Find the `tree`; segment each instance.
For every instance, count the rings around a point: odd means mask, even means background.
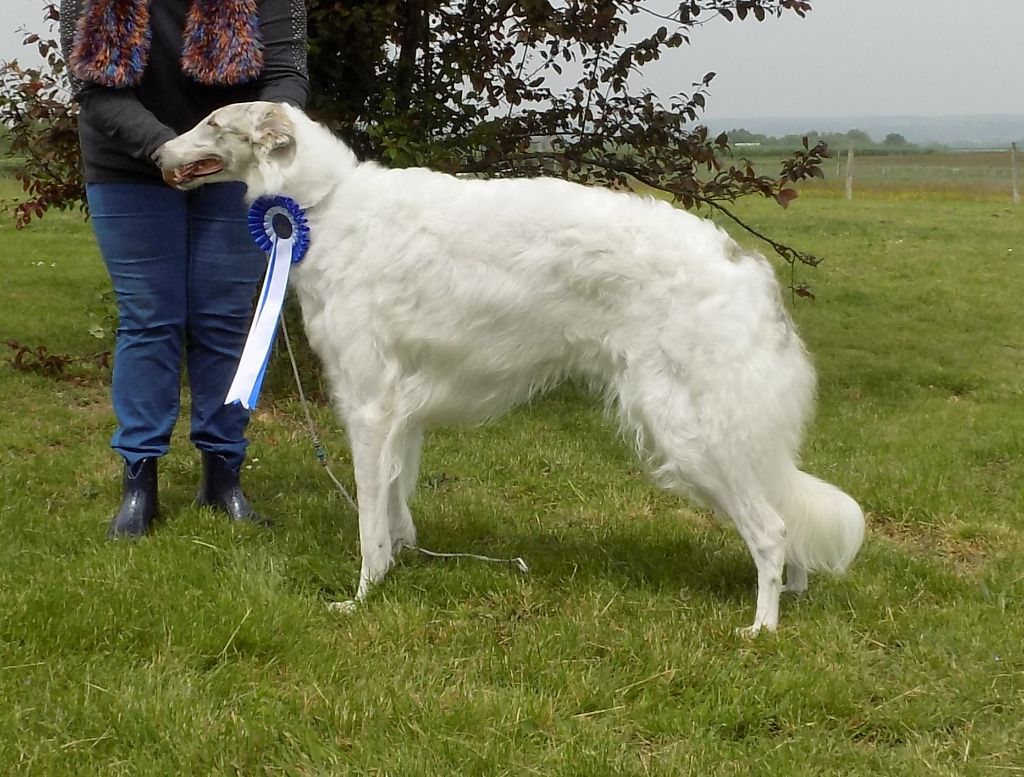
[[[755,133],[744,128],[728,130],[727,136],[732,144],[751,143],[762,143],[776,140],[763,134]]]
[[[758,175],[747,161],[731,159],[728,134],[712,137],[699,122],[715,73],[708,73],[687,92],[659,97],[643,86],[644,67],[671,49],[686,45],[693,30],[716,15],[729,21],[762,20],[789,12],[804,16],[811,8],[805,0],[696,0],[678,3],[667,16],[653,10],[662,4],[640,0],[573,0],[556,4],[543,0],[310,0],[309,6],[311,41],[310,64],[315,90],[313,112],[336,128],[361,155],[395,165],[426,165],[451,172],[503,176],[547,174],[625,188],[640,183],[666,192],[686,208],[709,206],[733,215],[727,204],[748,193],[771,197],[785,207],[797,194],[791,184],[811,176],[822,177],[820,162],[828,153],[825,144],[808,145],[785,160],[776,176]],[[785,259],[816,264],[817,258],[768,240]]]
[[[818,259],[761,235],[733,215],[727,204],[748,193],[772,198],[785,207],[797,194],[793,183],[822,173],[819,163],[828,153],[824,143],[804,147],[783,162],[775,176],[758,175],[747,160],[733,160],[727,134],[712,137],[699,123],[715,73],[708,73],[687,92],[659,97],[641,84],[645,67],[671,49],[686,45],[693,30],[716,15],[728,21],[761,20],[791,12],[804,17],[811,7],[809,0],[687,0],[663,15],[652,0],[490,0],[309,0],[310,68],[314,94],[311,112],[337,130],[363,158],[378,159],[391,166],[424,165],[455,173],[500,176],[556,175],[583,182],[627,188],[639,184],[662,190],[686,208],[707,207],[718,209],[769,242],[786,260],[816,264]],[[9,122],[29,119],[33,129],[14,124],[14,144],[30,161],[23,175],[30,196],[18,212],[20,224],[52,207],[67,207],[76,195],[68,150],[68,113],[51,99],[65,75],[54,44],[34,41],[48,47],[49,74],[6,69],[0,101],[0,117]],[[46,9],[51,21],[57,12],[51,3]]]
[[[907,140],[901,133],[888,133],[884,140],[884,145],[891,146],[902,146],[907,145]]]
[[[871,145],[872,140],[868,133],[859,129],[855,128],[847,131],[846,138],[851,144],[864,146]]]

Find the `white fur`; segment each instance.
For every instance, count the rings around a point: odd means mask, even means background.
[[[772,269],[764,258],[744,250],[715,225],[665,203],[554,179],[506,180],[462,179],[422,169],[391,170],[357,161],[349,149],[325,129],[290,107],[255,103],[226,107],[161,150],[160,165],[170,169],[213,154],[224,159],[224,172],[200,180],[243,180],[252,199],[265,194],[289,195],[306,208],[312,235],[311,251],[292,273],[310,343],[322,359],[338,413],[351,439],[358,496],[362,564],[357,599],[385,575],[398,548],[415,544],[415,531],[407,503],[416,481],[423,430],[430,425],[491,419],[570,376],[587,380],[615,409],[623,432],[663,488],[691,495],[735,524],[757,567],[758,592],[753,631],[776,628],[784,561],[789,589],[804,590],[808,571],[843,572],[863,541],[864,518],[855,501],[838,489],[798,470],[796,463],[803,429],[813,406],[814,372],[782,301]]]

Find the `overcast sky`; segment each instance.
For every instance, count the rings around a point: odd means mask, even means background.
[[[1024,0],[813,0],[813,11],[803,20],[792,14],[766,22],[725,23],[717,20],[693,32],[690,47],[673,52],[671,58],[653,64],[649,84],[659,94],[683,90],[708,71],[715,71],[707,117],[819,116],[1024,114]],[[0,60],[18,57],[28,63],[18,28],[40,29],[42,0],[2,0],[6,11],[0,31]],[[651,7],[669,10],[677,3],[672,0],[652,0]]]

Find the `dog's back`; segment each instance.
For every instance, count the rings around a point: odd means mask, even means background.
[[[341,187],[330,204],[334,215],[311,217],[319,239],[295,275],[307,299],[332,311],[325,317],[336,331],[373,330],[378,346],[406,372],[436,371],[435,380],[471,383],[492,394],[504,385],[508,401],[522,401],[531,391],[573,373],[604,383],[649,349],[668,349],[681,364],[701,357],[720,358],[746,345],[765,325],[778,328],[783,312],[764,260],[742,254],[729,236],[712,224],[660,202],[549,179],[493,181],[464,180],[421,170],[394,171],[368,166]],[[503,412],[509,402],[499,401],[490,415]],[[375,300],[372,310],[358,300]]]

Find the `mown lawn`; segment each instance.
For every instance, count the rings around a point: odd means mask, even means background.
[[[828,258],[819,270],[799,270],[818,300],[794,302],[795,314],[820,371],[820,408],[806,447],[806,466],[857,496],[868,512],[869,532],[861,557],[844,579],[814,579],[806,597],[784,600],[780,631],[748,642],[733,633],[753,616],[754,566],[737,536],[690,507],[652,489],[600,413],[571,387],[490,427],[432,433],[414,511],[425,546],[526,557],[532,572],[405,558],[356,615],[333,614],[323,602],[351,595],[358,570],[356,522],[313,458],[297,404],[280,385],[254,419],[247,481],[252,498],[278,521],[272,533],[235,528],[192,506],[197,461],[183,433],[161,468],[164,521],[153,536],[135,544],[108,544],[102,536],[119,494],[119,465],[106,446],[112,427],[104,368],[82,362],[56,379],[0,362],[0,773],[46,775],[736,775],[1010,775],[1024,772],[1024,498],[1024,272],[1024,210],[996,199],[898,194],[844,200],[818,191],[784,211],[768,204],[742,205],[742,215],[770,233]],[[103,350],[110,306],[107,282],[86,224],[70,216],[49,216],[26,232],[1,226],[0,338],[79,357]],[[323,406],[316,411],[344,482],[351,484],[343,440]]]

